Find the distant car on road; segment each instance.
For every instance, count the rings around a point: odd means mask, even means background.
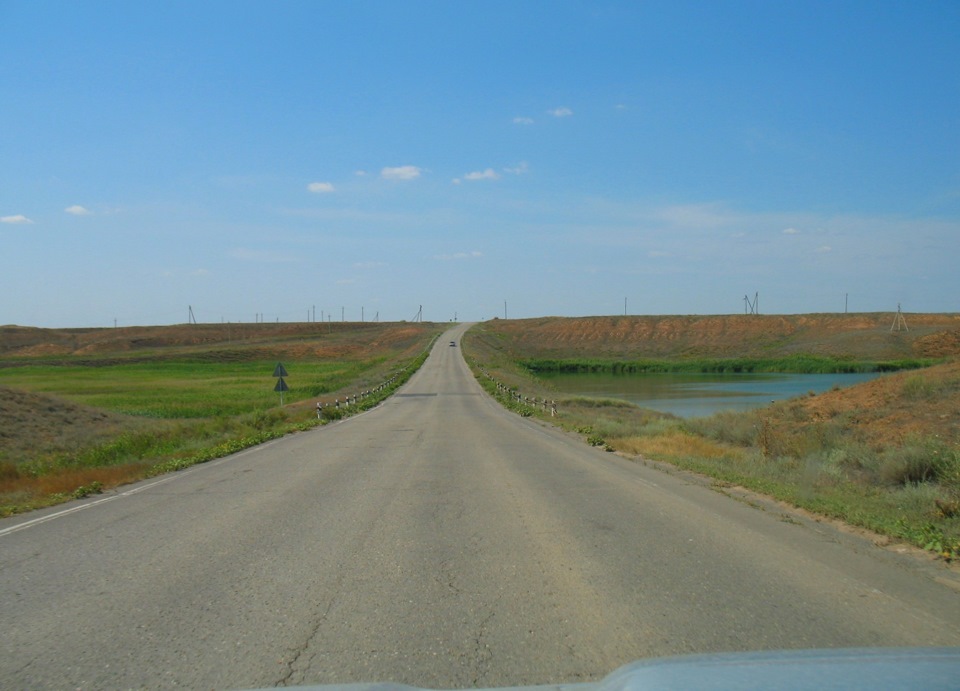
[[[450,341],[449,344],[450,347],[456,347],[456,342],[454,341]]]

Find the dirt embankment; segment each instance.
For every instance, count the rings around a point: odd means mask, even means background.
[[[373,354],[385,349],[394,349],[417,343],[424,332],[433,326],[423,323],[340,323],[187,324],[183,325],[88,329],[49,329],[15,326],[0,326],[0,360],[6,359],[8,364],[26,359],[42,358],[48,361],[63,357],[75,364],[78,359],[102,360],[112,358],[127,360],[134,358],[194,357],[229,360],[267,358],[281,355],[293,359],[304,357],[331,358]]]
[[[869,360],[892,360],[908,358],[942,358],[960,355],[960,314],[905,314],[906,328],[893,328],[896,314],[882,313],[857,314],[659,316],[558,318],[545,318],[522,320],[494,320],[483,325],[484,329],[500,338],[507,349],[520,357],[541,358],[604,358],[608,359],[757,357],[773,358],[802,354]]]
[[[912,439],[935,438],[952,445],[960,444],[960,359],[927,368],[896,373],[854,386],[796,399],[795,404],[799,409],[792,422],[795,427],[825,423],[835,419],[844,419],[869,446],[878,450],[891,446],[902,446]]]
[[[0,386],[0,466],[4,461],[28,458],[35,458],[54,453],[71,453],[81,448],[105,441],[125,431],[130,431],[142,427],[142,421],[75,403],[58,397],[40,393],[23,391]]]

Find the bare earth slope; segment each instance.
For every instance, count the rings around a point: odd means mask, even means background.
[[[960,314],[905,314],[907,329],[892,330],[895,315],[887,313],[858,314],[662,316],[547,318],[520,320],[494,320],[483,325],[486,330],[497,335],[508,350],[522,353],[524,357],[571,358],[585,357],[618,359],[704,357],[778,357],[801,353],[805,354],[862,359],[938,358],[960,354]]]
[[[0,459],[43,455],[49,453],[64,452],[103,441],[128,429],[136,428],[136,421],[107,411],[77,404],[59,397],[0,386]]]
[[[817,425],[833,419],[847,419],[860,437],[873,448],[900,446],[912,439],[920,437],[935,437],[949,444],[960,445],[960,359],[920,370],[896,373],[855,386],[797,399],[793,405],[801,412],[795,413],[791,424],[795,429],[807,425]]]
[[[286,352],[293,356],[333,357],[374,353],[385,347],[403,346],[406,342],[415,343],[429,325],[421,323],[320,323],[197,324],[111,328],[48,329],[17,326],[0,326],[0,360],[30,358],[129,356],[161,356],[165,353],[183,354],[209,352],[237,356],[240,350],[256,357],[256,349],[269,347],[271,353]]]

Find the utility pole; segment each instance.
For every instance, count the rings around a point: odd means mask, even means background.
[[[504,317],[505,321],[508,317],[507,316],[507,302],[505,299],[504,304]]]
[[[893,324],[891,328],[892,333],[895,329],[898,333],[902,330],[910,331],[903,316],[900,303],[898,303],[897,313]]]

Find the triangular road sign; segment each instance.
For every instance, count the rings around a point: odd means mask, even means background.
[[[278,392],[282,392],[290,390],[288,386],[282,377],[279,378],[275,387],[274,391]]]
[[[275,377],[281,377],[288,376],[288,373],[282,364],[278,362],[275,368],[273,375]]]

